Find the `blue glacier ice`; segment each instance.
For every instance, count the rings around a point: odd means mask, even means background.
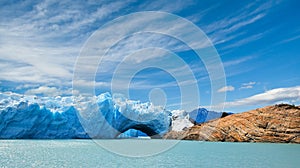
[[[159,138],[169,131],[171,124],[171,112],[159,106],[155,106],[151,103],[142,103],[138,101],[129,100],[121,95],[114,95],[113,97],[108,93],[103,93],[98,96],[94,99],[87,101],[89,102],[96,102],[97,106],[91,107],[86,103],[81,103],[86,101],[79,101],[76,105],[81,117],[81,122],[87,132],[95,138],[114,138],[118,137],[121,133],[125,132],[130,129],[140,130],[150,136]],[[98,108],[99,113],[90,111],[97,109]],[[96,131],[94,130],[106,130],[104,131]],[[89,120],[89,118],[93,118],[93,120]]]
[[[159,137],[169,131],[171,124],[171,112],[150,103],[142,103],[138,101],[128,100],[121,96],[112,96],[107,92],[91,98],[77,96],[63,97],[58,96],[53,98],[47,97],[25,96],[14,93],[0,93],[0,138],[90,138],[115,138],[125,132],[124,136],[144,136],[146,132],[148,136]],[[128,135],[127,130],[131,130]]]
[[[48,100],[40,100],[34,96],[30,96],[26,97],[16,94],[0,94],[1,101],[0,102],[0,138],[29,138],[27,139],[36,138],[60,138],[58,139],[67,138],[88,138],[88,136],[85,132],[78,119],[75,108],[71,106],[67,106],[61,107],[60,104],[56,103],[57,99],[52,101]],[[64,100],[58,100],[62,102]]]
[[[110,93],[104,93],[94,97],[76,96],[39,97],[32,95],[22,95],[10,92],[0,93],[0,139],[30,138],[43,139],[52,139],[56,138],[60,139],[81,138],[122,138],[148,136],[155,138],[160,138],[166,133],[171,130],[176,131],[181,131],[196,124],[208,121],[212,119],[223,117],[224,113],[212,112],[202,108],[189,112],[182,110],[176,110],[170,111],[158,106],[154,106],[151,102],[142,103],[139,101],[129,100],[121,95],[116,94],[112,96]]]

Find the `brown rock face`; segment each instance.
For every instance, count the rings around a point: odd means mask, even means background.
[[[206,141],[217,141],[240,142],[265,142],[288,143],[300,143],[300,107],[295,106],[286,104],[279,104],[281,105],[270,106],[242,113],[230,115],[223,118],[218,119],[199,125],[194,126],[186,130],[187,131],[177,132],[171,131],[164,136],[164,138],[169,139],[201,140]]]

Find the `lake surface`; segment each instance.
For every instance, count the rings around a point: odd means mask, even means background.
[[[212,142],[184,141],[162,140],[137,140],[131,139],[129,140],[38,140],[0,140],[0,167],[173,167],[241,167],[298,167],[300,164],[300,144],[281,144],[259,143],[234,143]],[[159,143],[169,147],[153,155],[148,153],[148,157],[133,157],[122,154],[122,151],[137,151],[141,152],[159,148]],[[116,151],[116,147],[123,150]],[[139,155],[144,153],[133,153]],[[132,144],[136,144],[136,149]]]

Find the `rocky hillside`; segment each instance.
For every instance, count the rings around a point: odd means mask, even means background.
[[[164,138],[169,139],[201,140],[206,141],[217,141],[240,142],[265,142],[288,143],[300,143],[300,107],[286,104],[279,104],[281,105],[270,106],[242,113],[230,115],[223,118],[218,119],[210,121],[209,122],[194,126],[184,131],[180,132],[171,131],[164,136]]]

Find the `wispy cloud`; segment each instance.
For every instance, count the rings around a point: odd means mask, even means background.
[[[219,89],[218,92],[226,92],[233,91],[236,89],[234,87],[229,85],[230,86],[225,86]]]
[[[243,83],[241,87],[239,88],[242,89],[252,89],[253,87],[256,83],[257,82],[250,82],[248,83]]]
[[[206,7],[205,5],[204,9],[202,6],[202,9],[199,9],[200,12],[187,17],[188,20],[194,23],[201,22],[201,19],[210,13],[214,11],[212,10],[217,10],[218,6],[219,8],[221,4],[219,3],[213,5],[210,7]]]
[[[225,50],[223,49],[229,49],[238,47],[249,43],[260,39],[266,34],[264,33],[258,33],[260,34],[256,34],[245,38],[243,38],[240,40],[238,40],[232,43],[232,44],[227,45],[221,49]]]
[[[144,11],[149,11],[147,10],[156,11],[163,11],[173,13],[179,12],[186,8],[187,7],[193,5],[195,2],[192,0],[184,0],[186,1],[181,0],[177,1],[172,1],[172,3],[171,5],[169,1],[149,1],[140,5],[139,8],[140,9]]]
[[[227,32],[232,32],[237,30],[245,26],[255,22],[259,20],[265,16],[265,14],[259,14],[251,18],[248,18],[250,19],[244,21],[240,21],[233,25],[227,28],[222,30],[222,31]]]
[[[283,44],[293,41],[300,39],[300,35],[295,35],[295,36],[288,38],[285,39],[279,42],[278,44]]]
[[[249,33],[246,31],[241,31],[241,29],[245,28],[250,25],[253,24],[262,19],[268,14],[269,9],[278,3],[279,2],[273,2],[269,1],[262,4],[261,4],[254,2],[238,10],[232,14],[218,20],[208,25],[203,27],[204,30],[209,36],[212,40],[214,44],[217,44],[226,43],[230,41],[234,41],[239,37],[243,35]],[[235,45],[231,47],[234,47],[239,46],[247,43],[248,42],[255,40],[262,37],[264,35],[262,34],[258,35],[253,35],[246,40],[243,40],[238,43],[234,44]]]
[[[230,67],[236,65],[238,65],[245,62],[250,60],[256,57],[252,55],[248,56],[241,57],[238,59],[227,61],[222,64],[226,67]]]

